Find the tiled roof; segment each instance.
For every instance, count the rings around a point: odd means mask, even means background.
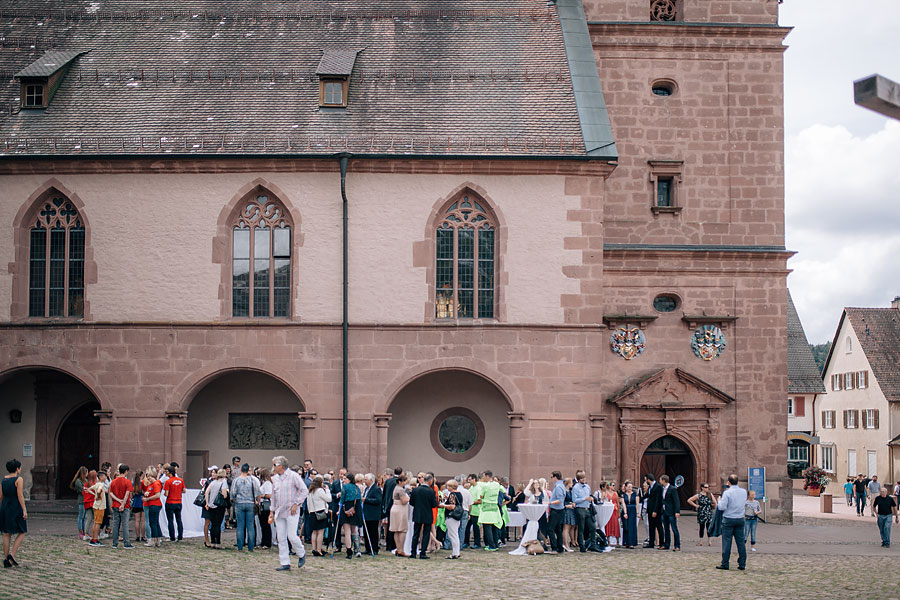
[[[544,0],[389,1],[374,3],[359,0],[302,2],[223,0],[85,2],[73,0],[5,0],[0,11],[0,154],[80,155],[85,154],[198,153],[332,154],[346,149],[359,154],[396,155],[510,156],[587,158],[558,9]],[[18,113],[19,84],[11,77],[50,49],[60,51],[91,48],[73,64],[47,109],[38,115]],[[325,48],[364,49],[355,59],[346,109],[319,110],[317,68]],[[615,158],[611,139],[607,158]]]
[[[86,52],[82,50],[71,50],[67,51],[48,51],[37,60],[15,74],[15,77],[49,77],[65,66],[80,55]]]
[[[826,391],[819,371],[791,296],[788,290],[787,317],[788,345],[788,393],[818,394]]]
[[[900,401],[900,310],[893,308],[845,308],[845,313],[851,324],[872,370],[874,376],[888,401]]]
[[[335,76],[349,76],[352,72],[357,55],[360,50],[356,49],[349,50],[345,49],[325,49],[323,53],[322,57],[316,70],[316,75]]]

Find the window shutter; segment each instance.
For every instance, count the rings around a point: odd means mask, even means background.
[[[795,397],[794,400],[794,415],[800,417],[805,416],[805,397]]]
[[[830,413],[830,420],[831,418],[830,427],[832,429],[836,427],[836,422],[835,424],[836,418],[836,411],[831,410],[833,411],[829,411]]]
[[[845,429],[848,428],[848,415],[849,411],[844,409],[843,414],[843,426]]]
[[[855,410],[853,411],[854,415],[854,424],[856,428],[860,428],[860,412],[859,410]]]
[[[863,373],[864,387],[868,388],[868,381],[869,379],[868,374],[869,374],[868,370],[864,370]]]
[[[874,417],[873,428],[875,429],[879,429],[879,409],[874,409]]]
[[[837,379],[837,388],[835,388],[839,391],[843,389],[843,378],[842,374],[838,374],[836,375]]]
[[[826,424],[826,411],[821,411],[821,415],[820,424],[822,428],[825,428]]]
[[[860,389],[859,380],[859,373],[854,371],[851,375],[851,380],[853,385],[856,389]]]

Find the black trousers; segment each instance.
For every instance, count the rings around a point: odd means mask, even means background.
[[[373,553],[377,555],[379,550],[379,528],[380,520],[367,520],[365,523],[365,528],[366,536],[365,543],[366,553],[371,554]]]
[[[269,548],[272,544],[272,527],[268,522],[268,518],[270,514],[270,511],[259,511],[259,517],[261,533],[261,540],[259,546]]]
[[[389,528],[386,524],[385,529],[385,533],[386,551],[389,553],[396,548],[395,540],[393,533],[389,531]]]
[[[499,547],[499,530],[494,524],[484,524],[483,526],[484,532],[485,548],[495,549]]]
[[[664,541],[664,533],[662,523],[662,518],[659,512],[655,518],[648,512],[649,524],[649,546],[653,547],[657,545],[656,540],[658,533],[659,545],[663,545]]]
[[[564,518],[564,510],[557,510],[551,509],[550,514],[548,528],[548,535],[552,549],[557,552],[560,553],[564,552],[562,541],[562,534]]]
[[[464,544],[469,545],[470,532],[474,532],[474,546],[481,546],[481,533],[478,522],[478,516],[472,516],[470,513],[470,517],[466,527]]]
[[[171,541],[175,541],[176,537],[175,527],[173,527],[173,516],[175,522],[177,525],[177,539],[182,541],[183,537],[182,508],[182,504],[171,504],[167,503],[165,506],[165,512],[167,520],[169,535]]]
[[[411,545],[411,555],[415,557],[417,546],[421,545],[420,549],[419,556],[426,556],[428,545],[430,541],[430,537],[431,523],[422,523],[414,522],[414,530]]]
[[[209,511],[211,524],[210,527],[210,540],[211,544],[221,544],[221,526],[226,513],[226,507],[217,507]]]
[[[576,518],[576,524],[578,528],[578,539],[579,549],[583,550],[592,544],[597,521],[591,515],[589,509],[585,508],[575,508]]]

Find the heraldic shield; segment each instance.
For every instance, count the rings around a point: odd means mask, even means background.
[[[719,327],[712,325],[703,325],[695,330],[691,343],[692,350],[695,355],[703,360],[708,361],[715,359],[723,352],[726,346],[726,340],[723,333]]]
[[[636,326],[622,326],[613,331],[610,340],[610,347],[612,352],[620,356],[626,360],[630,360],[635,358],[643,352],[645,347],[645,337],[642,331]]]

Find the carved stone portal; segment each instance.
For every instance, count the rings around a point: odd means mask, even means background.
[[[296,413],[229,413],[229,449],[261,449],[284,450],[299,450],[299,434],[300,424]]]

